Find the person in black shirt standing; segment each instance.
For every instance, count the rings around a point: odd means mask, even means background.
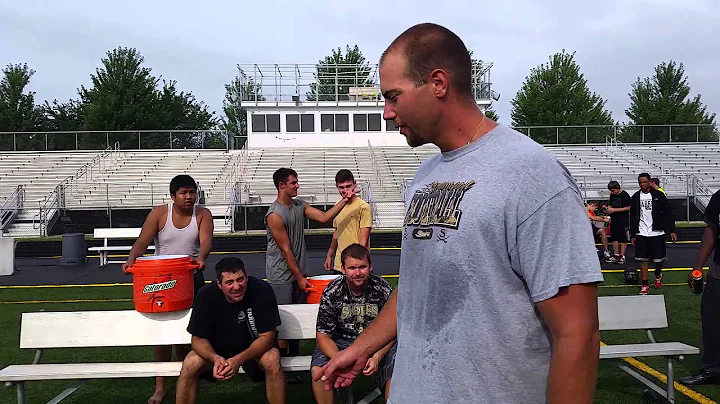
[[[277,303],[271,285],[257,278],[246,275],[243,261],[233,256],[221,260],[215,267],[218,282],[205,285],[198,291],[187,330],[192,336],[192,350],[184,359],[176,390],[176,403],[194,403],[198,395],[200,377],[213,381],[227,381],[237,374],[241,366],[253,382],[265,381],[267,398],[270,404],[285,403],[286,399],[285,375],[280,364],[280,353],[277,347],[277,328],[281,322]]]
[[[633,194],[630,212],[631,238],[632,243],[635,248],[635,260],[641,263],[641,277],[642,283],[640,294],[644,295],[649,293],[647,276],[649,261],[653,261],[655,265],[655,288],[659,290],[662,286],[662,266],[667,257],[666,242],[666,234],[669,234],[673,243],[677,241],[677,235],[675,231],[675,221],[665,194],[652,188],[650,184],[651,176],[647,173],[642,173],[637,177],[640,190]]]
[[[706,208],[704,216],[707,226],[704,232],[697,261],[693,269],[702,271],[714,248],[714,259],[710,263],[709,270],[706,276],[701,303],[702,343],[702,353],[700,369],[696,374],[680,378],[679,382],[686,385],[697,385],[713,383],[720,384],[720,191],[716,191]],[[691,271],[688,275],[688,281],[692,289]]]
[[[610,235],[612,242],[614,252],[614,256],[607,258],[605,262],[624,264],[626,261],[625,255],[629,238],[629,214],[631,203],[631,198],[629,194],[621,188],[620,184],[616,181],[610,181],[607,188],[610,192],[610,206],[606,209],[610,216]]]

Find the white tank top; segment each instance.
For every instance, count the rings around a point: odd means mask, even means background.
[[[167,219],[163,228],[155,237],[154,242],[156,249],[155,255],[189,255],[193,257],[197,257],[199,253],[199,228],[196,215],[196,208],[194,205],[191,221],[186,227],[179,229],[174,226],[172,219],[172,212],[173,202],[171,201],[168,205]]]

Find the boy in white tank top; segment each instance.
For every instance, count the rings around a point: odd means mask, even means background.
[[[127,260],[122,266],[122,270],[127,274],[127,268],[131,267],[137,258],[143,255],[152,240],[156,248],[155,255],[190,255],[200,266],[194,275],[194,282],[195,294],[205,283],[203,273],[205,266],[205,262],[211,250],[213,232],[214,228],[212,215],[207,208],[196,206],[197,194],[197,185],[193,178],[187,175],[178,175],[171,180],[170,187],[171,202],[155,207],[146,218],[139,237],[132,247]],[[148,399],[148,404],[160,404],[167,392],[164,377],[156,377],[156,388],[154,394]],[[154,360],[165,362],[172,360],[172,346],[156,346],[154,352]],[[191,349],[190,345],[177,345],[176,350],[176,359],[182,361]]]

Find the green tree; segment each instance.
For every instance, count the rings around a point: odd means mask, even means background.
[[[78,100],[72,99],[65,103],[60,103],[56,98],[51,105],[47,100],[41,107],[44,116],[43,123],[43,130],[48,132],[79,131],[83,129],[84,111],[85,104],[83,104]],[[48,133],[48,150],[71,150],[76,148],[76,140],[79,140],[74,133]]]
[[[315,82],[310,84],[310,90],[306,93],[307,101],[322,101],[349,100],[348,92],[350,87],[376,87],[375,79],[370,76],[372,69],[368,63],[357,45],[352,48],[347,44],[344,55],[340,48],[334,49],[331,54],[318,62],[318,66],[314,74]]]
[[[662,63],[655,67],[653,76],[636,80],[629,95],[631,104],[625,112],[632,125],[660,125],[705,124],[709,125],[715,123],[715,114],[709,114],[701,101],[701,95],[690,98],[691,90],[684,72],[684,65],[671,60]],[[671,132],[669,126],[658,127],[633,128],[625,136],[644,137],[646,142],[668,141],[672,135],[672,141],[694,141],[699,137],[701,141],[718,141],[717,132],[711,127],[700,128],[679,126],[673,127]]]
[[[500,121],[499,120],[499,116],[496,111],[491,107],[493,106],[488,106],[485,110],[484,115],[485,113],[486,117],[496,122]]]
[[[203,136],[199,133],[170,134],[169,130],[178,129],[212,129],[218,124],[203,102],[198,102],[191,93],[178,92],[175,81],[163,82],[162,88],[158,89],[159,79],[151,74],[151,69],[143,66],[144,58],[136,49],[120,47],[106,53],[106,57],[101,60],[102,65],[91,78],[93,86],[89,88],[81,87],[79,91],[83,114],[83,129],[99,133],[83,135],[80,147],[99,149],[106,147],[107,143],[120,142],[121,148],[141,148],[200,147],[203,143]],[[109,134],[105,132],[116,130],[152,130],[157,132]]]
[[[35,104],[34,100],[35,92],[25,91],[35,71],[29,68],[27,64],[9,64],[2,71],[4,76],[0,82],[0,131],[13,132],[32,132],[41,129],[42,123],[42,112]],[[44,135],[34,134],[12,135],[0,135],[0,150],[12,150],[16,148],[20,150],[27,150],[44,149]]]
[[[564,50],[550,57],[550,61],[533,69],[512,101],[511,117],[513,126],[559,126],[582,125],[612,125],[613,121],[610,112],[605,109],[605,101],[589,89],[586,80],[574,58],[574,53],[568,54]],[[585,141],[586,131],[582,128],[566,128],[560,131],[553,129],[532,129],[528,135],[540,143],[573,143]],[[604,138],[603,130],[594,129],[589,135],[591,138],[598,137]]]
[[[241,103],[244,101],[265,101],[266,99],[262,94],[262,89],[261,85],[255,83],[251,78],[246,81],[237,76],[230,83],[225,85],[226,93],[223,102],[223,110],[225,115],[221,120],[220,128],[228,132],[232,148],[242,148],[247,139],[247,112]]]
[[[202,102],[197,101],[191,93],[178,92],[175,81],[163,82],[163,88],[158,94],[158,98],[155,104],[155,116],[157,128],[172,130],[185,130],[192,131],[172,135],[172,148],[204,148],[210,145],[216,145],[220,141],[225,146],[225,137],[216,133],[209,135],[203,132],[191,132],[194,130],[208,130],[217,127],[217,121],[213,113],[208,111],[207,106]]]

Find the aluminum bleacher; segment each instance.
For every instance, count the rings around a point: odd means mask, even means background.
[[[80,168],[91,161],[98,152],[15,152],[13,153],[0,154],[0,189],[10,192],[19,185],[25,185],[25,207],[10,226],[8,230],[8,234],[33,234],[33,221],[36,217],[43,201],[55,188],[61,182],[68,177],[75,175]]]
[[[99,152],[17,152],[0,154],[0,188],[9,191],[21,184],[25,186],[25,208],[6,231],[11,235],[37,236],[38,213],[60,183],[64,188],[64,206],[68,209],[88,209],[148,207],[168,202],[168,185],[171,178],[180,173],[190,174],[197,180],[204,195],[204,203],[214,213],[217,232],[231,231],[229,221],[225,219],[229,204],[235,202],[254,205],[268,205],[277,197],[271,174],[279,167],[289,167],[298,171],[300,182],[300,197],[316,205],[334,204],[338,199],[333,176],[343,167],[351,170],[364,189],[362,196],[374,202],[375,226],[379,228],[396,228],[401,226],[404,214],[403,203],[404,184],[411,180],[420,164],[439,151],[434,145],[415,148],[397,146],[336,148],[273,148],[242,150],[186,150],[118,151],[104,154],[98,159]],[[551,153],[566,166],[577,181],[586,199],[604,199],[608,198],[607,183],[611,180],[618,180],[629,193],[637,191],[637,173],[646,172],[661,179],[663,188],[671,195],[683,198],[687,193],[691,174],[703,180],[712,193],[720,188],[720,145],[716,143],[648,144],[646,145],[558,145],[546,146]],[[70,181],[63,181],[72,176],[78,177]],[[239,190],[240,199],[233,199]]]

